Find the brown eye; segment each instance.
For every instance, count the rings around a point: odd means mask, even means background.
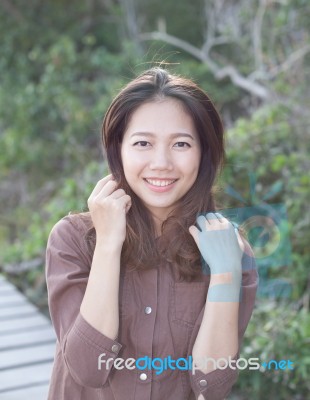
[[[147,147],[148,142],[146,141],[139,141],[135,143],[134,142],[134,146],[138,145],[139,143],[139,147]]]
[[[186,147],[191,147],[189,143],[185,142],[178,142],[175,144],[179,146],[176,147],[183,147],[181,148]]]

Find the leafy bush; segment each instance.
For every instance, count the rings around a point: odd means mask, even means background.
[[[258,400],[266,398],[284,400],[305,400],[310,390],[310,384],[308,379],[310,371],[310,315],[305,308],[297,309],[295,304],[280,304],[274,301],[260,300],[255,309],[244,338],[243,347],[240,357],[249,358],[260,358],[260,364],[274,360],[289,360],[293,362],[293,369],[276,370],[272,363],[269,367],[262,367],[258,370],[250,370],[246,369],[240,372],[238,383],[236,387],[235,392],[240,394],[242,399],[249,399]]]

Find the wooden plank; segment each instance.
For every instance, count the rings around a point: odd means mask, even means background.
[[[23,399],[28,400],[26,399],[37,400],[43,400],[47,399],[48,393],[48,384],[38,386],[30,387],[12,391],[1,393],[1,400],[19,400]]]
[[[2,279],[0,287],[0,292],[8,290],[16,291],[18,292],[17,288],[14,285],[4,278],[5,279]]]
[[[18,297],[22,299],[26,299],[26,298],[13,284],[6,280],[2,276],[2,280],[0,282],[0,299],[2,300],[4,296],[14,296]]]
[[[55,351],[56,337],[55,333],[49,318],[42,314],[38,308],[34,305],[8,281],[4,277],[0,275],[0,400],[18,400],[22,399],[41,400],[47,398],[48,388],[52,370]]]
[[[1,321],[0,326],[0,336],[6,334],[13,333],[17,331],[19,332],[22,330],[27,331],[32,330],[35,328],[39,328],[43,326],[50,326],[50,321],[45,315],[41,314],[36,314],[23,318],[19,318]]]
[[[26,302],[24,302],[24,304],[18,306],[5,308],[0,308],[0,321],[4,319],[10,319],[13,317],[20,316],[26,314],[26,315],[38,313],[38,309],[33,304]]]
[[[0,276],[0,286],[7,284],[6,283],[6,282],[5,278],[1,275]]]
[[[55,342],[51,344],[47,344],[31,347],[27,347],[19,349],[7,350],[1,351],[0,356],[0,373],[5,369],[16,367],[24,365],[28,365],[41,362],[54,361],[55,346]]]
[[[23,303],[28,302],[28,299],[20,292],[13,287],[13,289],[9,286],[5,286],[5,288],[8,288],[8,293],[1,295],[0,300],[0,306],[15,302],[18,303]]]
[[[51,326],[46,326],[39,330],[32,331],[28,332],[21,331],[13,334],[3,335],[1,336],[0,347],[0,351],[10,347],[10,348],[14,348],[26,346],[43,343],[51,342],[55,342],[56,338],[55,333]],[[1,357],[1,352],[0,355]]]
[[[3,296],[0,301],[0,308],[17,306],[21,305],[25,303],[25,299],[17,296]]]
[[[36,384],[48,384],[51,376],[53,363],[50,362],[42,364],[42,363],[35,365],[17,368],[9,369],[0,372],[0,396],[1,400],[2,400],[3,392],[23,387],[24,386],[28,386],[30,387]],[[29,398],[24,396],[21,398]]]
[[[13,295],[17,293],[21,293],[13,286],[7,285],[1,285],[0,288],[0,297],[8,295]]]

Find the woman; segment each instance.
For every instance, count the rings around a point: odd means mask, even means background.
[[[59,221],[52,230],[48,239],[46,272],[50,312],[58,340],[48,400],[101,400],[224,399],[237,379],[236,361],[239,355],[242,339],[253,310],[258,280],[253,254],[249,245],[229,221],[220,214],[216,213],[212,190],[215,179],[224,159],[223,129],[219,116],[207,95],[191,81],[172,75],[158,67],[145,72],[126,86],[113,101],[105,116],[102,129],[104,147],[111,174],[99,181],[88,199],[89,213],[70,214]]]

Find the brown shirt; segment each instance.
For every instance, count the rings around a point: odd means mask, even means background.
[[[50,313],[57,336],[56,351],[49,392],[48,400],[184,400],[197,399],[200,394],[206,400],[222,400],[228,395],[238,376],[238,371],[230,368],[220,369],[204,374],[197,369],[194,375],[191,370],[186,368],[203,316],[210,277],[204,274],[200,281],[191,283],[177,281],[174,276],[171,265],[164,261],[156,268],[150,270],[129,272],[125,267],[121,269],[119,296],[120,310],[120,320],[119,333],[116,340],[112,340],[95,329],[82,317],[79,310],[85,291],[92,262],[92,255],[83,237],[88,227],[83,223],[76,224],[78,215],[68,215],[62,219],[53,227],[48,240],[46,254],[46,275]],[[247,249],[242,258],[243,275],[242,282],[242,300],[239,307],[239,349],[234,359],[238,359],[243,336],[251,316],[255,301],[258,277],[253,254],[247,242]],[[110,363],[105,367],[108,358],[137,359],[147,356],[151,360],[157,357],[164,359],[169,356],[173,361],[184,357],[185,365],[180,362],[178,369],[169,368],[160,373],[154,369],[118,369]],[[100,355],[103,361],[101,369],[97,368]],[[139,366],[143,368],[143,361]]]

